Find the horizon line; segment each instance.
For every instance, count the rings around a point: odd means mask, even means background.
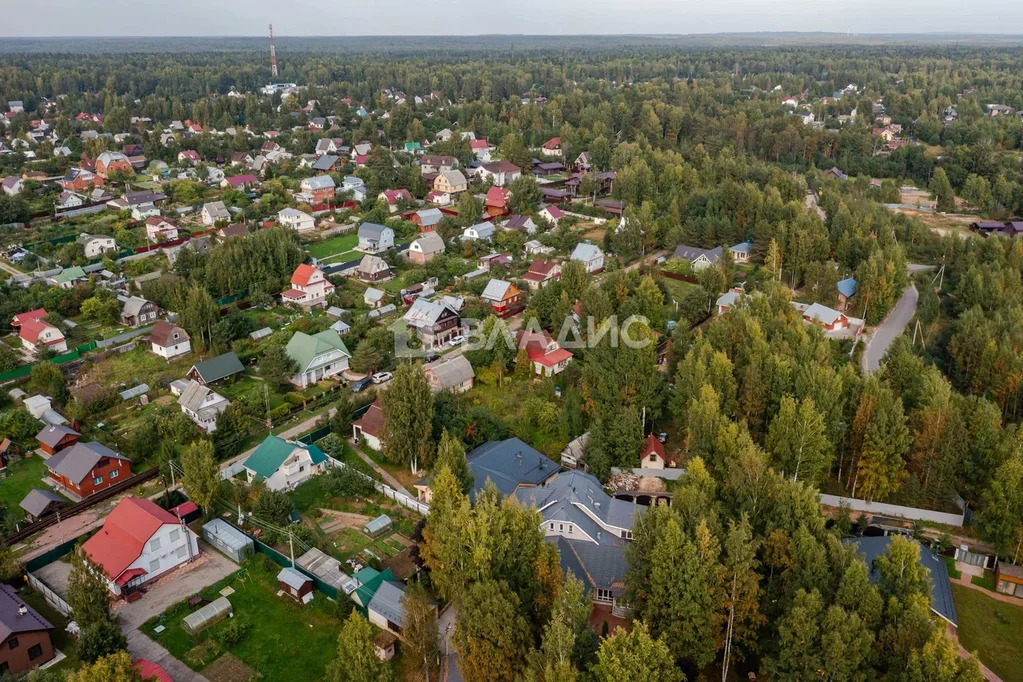
[[[672,38],[702,36],[754,36],[815,35],[855,37],[904,37],[923,36],[927,37],[956,36],[1003,38],[1023,38],[1023,33],[1003,33],[960,31],[924,31],[895,33],[889,32],[875,32],[777,30],[773,31],[714,31],[687,33],[664,33],[646,32],[624,33],[469,33],[461,34],[439,33],[409,34],[287,34],[275,33],[274,38],[421,38],[546,37],[625,37]],[[102,39],[192,39],[215,38],[267,38],[264,34],[211,34],[185,35],[155,35],[137,34],[129,35],[67,34],[18,36],[10,35],[0,35],[0,40]]]

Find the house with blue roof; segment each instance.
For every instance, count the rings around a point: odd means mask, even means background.
[[[474,501],[476,496],[482,491],[488,481],[492,482],[503,497],[514,494],[518,489],[538,486],[559,472],[560,466],[518,438],[513,437],[502,441],[491,441],[479,446],[466,455],[467,462],[474,479],[473,489],[469,493],[470,499]],[[426,478],[415,484],[419,500],[428,504],[432,498],[430,487],[430,479]]]
[[[625,590],[624,578],[628,567],[623,550],[632,538],[635,519],[647,510],[645,506],[614,498],[607,494],[597,478],[580,470],[568,470],[558,474],[539,486],[519,489],[513,494],[521,504],[537,508],[543,519],[541,527],[547,542],[558,547],[563,573],[572,573],[586,584],[595,604],[609,605],[615,615],[626,615],[629,606],[619,601]]]
[[[328,465],[328,456],[316,446],[294,441],[289,441],[277,436],[269,435],[243,463],[250,484],[262,479],[270,490],[285,491],[293,489],[325,470]]]
[[[851,277],[839,281],[836,286],[838,293],[838,298],[839,310],[844,311],[848,302],[856,293],[858,289],[857,281]]]

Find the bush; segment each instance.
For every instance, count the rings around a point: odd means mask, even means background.
[[[284,397],[285,400],[292,405],[297,406],[302,406],[305,402],[305,397],[300,393],[292,391],[286,394]]]
[[[83,661],[91,663],[102,657],[115,652],[127,649],[127,640],[116,624],[108,620],[102,620],[93,623],[83,628],[77,645],[78,655]]]
[[[248,633],[250,626],[247,622],[240,618],[231,618],[215,633],[215,639],[226,649],[232,648],[241,642]]]
[[[354,497],[372,494],[374,490],[373,484],[353,468],[349,466],[338,466],[330,469],[325,476],[324,487],[331,496],[346,497]]]
[[[281,419],[287,417],[291,412],[294,406],[286,404],[271,409],[269,412],[270,419],[275,420]]]

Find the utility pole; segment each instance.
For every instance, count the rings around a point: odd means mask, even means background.
[[[289,550],[292,569],[295,567],[294,551],[293,542],[293,534],[289,529]]]

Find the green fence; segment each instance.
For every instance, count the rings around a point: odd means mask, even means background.
[[[23,248],[30,251],[35,247],[46,244],[55,245],[72,242],[77,240],[79,234],[73,234],[65,236],[46,240],[42,240],[23,245]]]
[[[330,434],[331,430],[330,426],[324,426],[300,438],[299,441],[308,445],[310,445]]]
[[[248,297],[248,291],[246,290],[241,292],[223,297],[215,300],[215,302],[218,307],[222,307],[230,304],[234,302]]]
[[[255,552],[267,556],[277,564],[282,567],[292,567],[291,559],[257,539],[254,539]],[[339,599],[339,593],[338,589],[322,580],[316,576],[296,565],[295,568],[313,580],[315,585],[316,589],[331,599],[335,600]]]
[[[24,566],[26,571],[33,572],[60,559],[73,551],[74,548],[80,538],[75,538],[50,549],[46,552],[26,562]]]
[[[64,354],[58,355],[50,359],[50,362],[59,365],[75,360],[79,359],[82,354],[95,349],[97,345],[95,341],[89,341]],[[30,363],[32,364],[23,365],[4,373],[0,373],[0,383],[8,381],[29,375],[32,369],[37,363]]]

